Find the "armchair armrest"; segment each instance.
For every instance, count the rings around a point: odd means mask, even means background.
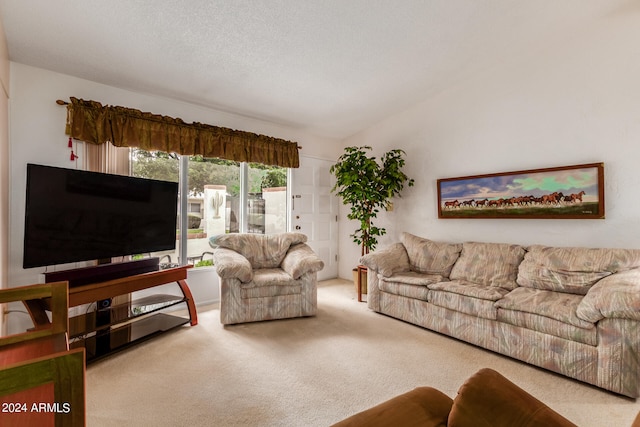
[[[236,278],[245,283],[251,281],[253,278],[253,274],[252,267],[248,259],[242,255],[230,249],[218,247],[214,251],[214,264],[217,273],[221,279]]]
[[[323,262],[308,245],[304,243],[301,243],[296,245],[291,246],[284,258],[281,264],[282,269],[295,279],[299,279],[303,274],[310,272],[316,272],[321,270],[324,266]]]
[[[386,277],[392,276],[394,273],[410,271],[410,265],[407,251],[402,243],[397,243],[393,245],[381,250],[365,255],[359,259],[360,264],[364,265],[368,268],[381,274]]]
[[[430,387],[417,387],[411,391],[404,393],[356,414],[333,425],[330,427],[372,427],[405,426],[446,427],[449,414],[453,403],[452,399],[437,389]]]
[[[483,368],[467,380],[460,388],[454,401],[446,423],[450,426],[487,426],[500,427],[523,426],[570,427],[577,427],[576,425],[553,410],[544,403],[496,371],[488,368]]]
[[[626,271],[613,274],[602,279],[595,284],[587,293],[578,306],[576,312],[577,316],[587,321],[594,323],[604,318],[624,318],[636,320],[640,320],[640,269],[633,269]]]

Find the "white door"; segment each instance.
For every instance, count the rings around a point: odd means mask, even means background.
[[[318,273],[318,279],[323,280],[338,277],[338,221],[339,199],[330,191],[336,179],[328,172],[333,162],[310,157],[300,156],[300,167],[292,170],[292,182],[291,217],[292,231],[304,233],[308,236],[308,244],[315,251],[325,264],[324,269]]]

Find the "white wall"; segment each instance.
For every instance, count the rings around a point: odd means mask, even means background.
[[[581,30],[554,40],[536,52],[525,52],[518,58],[505,58],[505,63],[456,86],[345,141],[346,145],[373,145],[376,155],[393,148],[403,148],[407,153],[407,174],[416,180],[415,186],[406,190],[396,202],[394,212],[380,214],[378,224],[387,228],[388,234],[380,240],[379,248],[396,241],[403,230],[435,240],[458,241],[469,240],[533,244],[640,248],[640,85],[640,11],[637,6],[612,15]],[[606,220],[437,219],[436,179],[441,178],[579,164],[605,162],[605,182]],[[348,236],[355,224],[342,224],[340,276],[347,278],[360,255],[358,249]]]
[[[183,119],[187,122],[194,121],[264,134],[298,142],[303,148],[301,153],[332,159],[342,150],[338,141],[314,136],[300,130],[246,118],[168,99],[146,95],[11,62],[10,133],[11,161],[10,174],[11,192],[10,196],[9,281],[12,286],[36,283],[44,268],[22,269],[22,247],[23,243],[26,163],[33,163],[72,168],[77,165],[69,160],[68,137],[64,135],[66,108],[55,104],[56,99],[68,100],[70,96],[98,101],[102,103],[128,107]],[[190,276],[190,284],[196,302],[210,302],[217,299],[217,282],[213,268],[208,270],[208,276],[202,272]]]
[[[377,154],[396,147],[407,151],[407,173],[417,181],[415,187],[406,189],[403,197],[395,201],[393,212],[380,214],[378,224],[387,228],[388,234],[380,240],[380,247],[397,240],[401,231],[407,231],[435,239],[458,241],[472,240],[571,245],[622,247],[640,247],[640,198],[634,193],[640,182],[636,166],[640,151],[640,54],[636,44],[640,37],[640,11],[630,8],[551,42],[534,52],[524,52],[518,58],[505,58],[504,63],[476,75],[475,79],[461,83],[340,143],[308,135],[304,131],[253,120],[170,100],[119,89],[15,63],[11,63],[11,171],[9,280],[15,285],[33,282],[37,269],[21,270],[25,164],[31,162],[70,167],[64,132],[65,109],[55,104],[55,100],[74,96],[181,118],[256,132],[297,141],[303,146],[302,154],[333,160],[340,154],[342,145],[373,145]],[[437,219],[436,179],[460,176],[595,162],[605,162],[606,220],[569,220]],[[349,278],[359,256],[359,249],[348,236],[356,226],[344,220],[340,225],[340,277]],[[346,217],[347,207],[341,206],[342,218]]]

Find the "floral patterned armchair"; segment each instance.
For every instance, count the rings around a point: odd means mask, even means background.
[[[214,264],[220,280],[220,320],[223,325],[257,321],[309,316],[315,315],[317,310],[317,274],[324,266],[323,262],[306,243],[307,237],[300,233],[282,233],[273,235],[250,234],[225,234],[212,237],[209,242],[214,249]]]

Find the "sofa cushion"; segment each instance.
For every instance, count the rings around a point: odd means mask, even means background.
[[[378,276],[380,281],[379,286],[380,290],[387,293],[423,300],[428,300],[429,291],[428,287],[429,284],[445,280],[441,275],[431,275],[414,272],[403,272],[396,273],[390,277]]]
[[[280,267],[295,279],[299,279],[304,274],[318,272],[324,268],[324,263],[307,244],[299,243],[291,246],[282,261]]]
[[[392,426],[415,427],[447,427],[447,420],[453,401],[450,397],[432,387],[419,387],[413,390],[395,397],[354,415],[331,426],[332,427],[387,427]]]
[[[290,246],[306,242],[308,237],[301,233],[284,233],[269,235],[232,233],[213,236],[210,240],[210,245],[231,249],[241,254],[248,259],[251,265],[254,269],[279,267]]]
[[[510,291],[499,287],[480,285],[463,281],[450,281],[432,284],[428,286],[431,291],[429,298],[429,302],[442,307],[484,318],[496,320],[497,312],[494,303]]]
[[[517,288],[516,279],[519,265],[524,257],[525,251],[523,247],[515,244],[493,243],[465,242],[460,256],[453,267],[450,276],[450,280],[461,280],[488,286],[495,286],[507,289],[513,289]]]
[[[253,280],[249,283],[240,285],[240,294],[242,298],[261,298],[296,294],[300,294],[302,290],[300,281],[296,281],[288,274],[281,269],[276,268],[254,270]]]
[[[462,247],[460,244],[456,244],[437,242],[426,239],[405,232],[401,234],[400,239],[406,250],[412,270],[423,273],[441,275],[448,278],[454,264],[458,258]]]
[[[359,263],[387,277],[391,276],[395,273],[411,271],[411,267],[409,263],[409,259],[405,247],[402,243],[396,243],[388,247],[365,255],[360,258]]]
[[[380,277],[380,281],[391,282],[395,282],[427,287],[428,285],[446,280],[443,276],[435,274],[427,274],[410,271],[402,272],[396,273],[389,277]]]
[[[581,328],[587,329],[594,328],[594,324],[579,318],[576,314],[576,310],[582,299],[582,296],[573,294],[519,287],[506,295],[496,303],[496,307],[504,309],[530,313],[535,314],[549,318]]]
[[[510,291],[506,289],[493,286],[479,285],[474,283],[461,280],[454,280],[456,281],[439,282],[428,285],[429,289],[448,292],[471,297],[484,300],[493,301],[497,301],[506,295]]]
[[[471,377],[461,386],[455,399],[449,416],[447,426],[453,427],[578,427],[494,370],[484,368]]]
[[[640,266],[640,250],[591,248],[549,247],[538,245],[530,246],[520,267],[517,279],[517,283],[521,286],[537,289],[557,291],[585,295],[591,287],[601,279],[619,271],[625,271]]]
[[[429,301],[429,289],[425,286],[419,286],[407,284],[400,282],[396,282],[384,280],[379,283],[379,290],[388,294],[400,296],[417,300],[425,301]]]
[[[577,316],[586,321],[595,323],[605,317],[612,318],[616,318],[631,319],[640,321],[640,269],[633,269],[611,275],[601,280],[590,289],[586,296],[583,297],[576,310]]]
[[[594,347],[598,345],[597,328],[591,328],[589,329],[577,327],[573,325],[540,315],[517,310],[511,310],[499,308],[497,311],[497,320],[505,324],[516,326],[529,330],[564,339],[570,341],[589,345]],[[512,346],[516,347],[508,350],[510,354],[519,353],[515,348],[522,348],[522,343],[518,341],[506,341],[504,345],[508,348]]]
[[[252,280],[253,276],[253,271],[250,263],[248,259],[237,252],[230,249],[218,247],[214,251],[214,263],[216,267],[216,272],[221,279],[237,279],[243,282],[248,282]]]

